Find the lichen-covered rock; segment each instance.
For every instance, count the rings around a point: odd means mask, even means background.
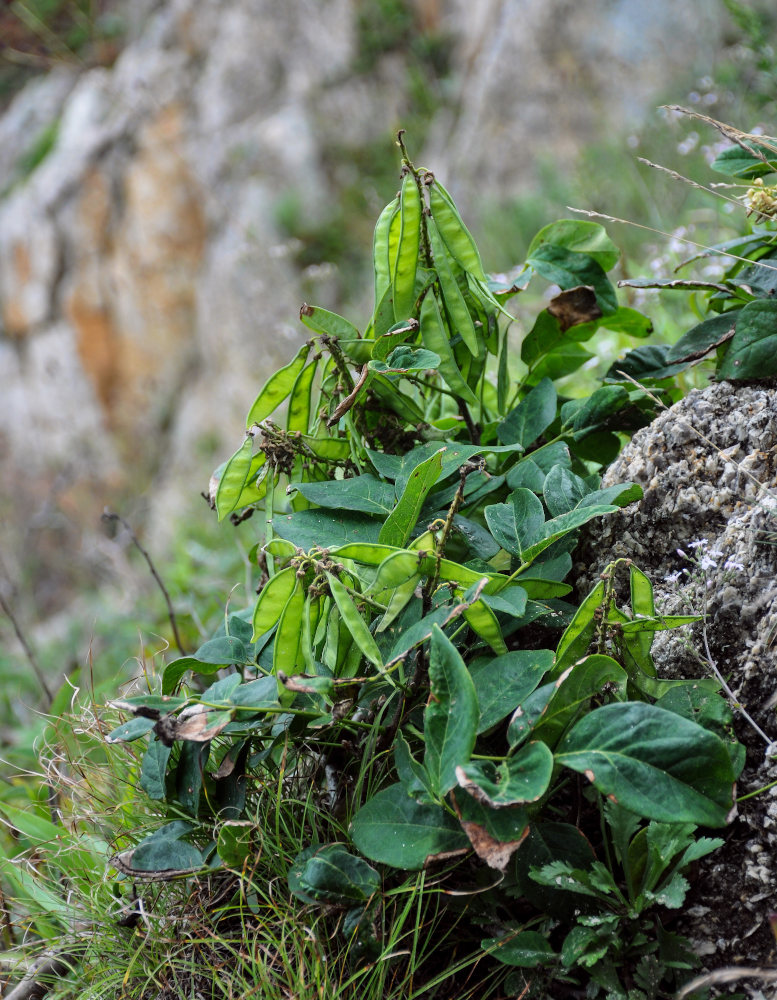
[[[660,677],[697,677],[712,673],[711,660],[729,684],[736,703],[752,718],[753,725],[735,708],[735,732],[747,749],[747,762],[736,792],[741,796],[768,785],[777,778],[777,730],[777,716],[773,703],[777,690],[777,388],[723,382],[692,393],[637,433],[605,475],[605,484],[632,480],[643,486],[643,500],[591,526],[575,569],[578,588],[585,591],[612,558],[629,557],[652,578],[659,612],[706,614],[705,622],[683,630],[657,633],[652,652]],[[741,802],[735,823],[725,831],[726,845],[701,864],[684,927],[707,965],[774,963],[776,945],[767,920],[777,893],[777,786]]]

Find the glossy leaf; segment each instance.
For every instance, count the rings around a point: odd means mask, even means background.
[[[441,475],[444,450],[440,450],[419,464],[411,473],[400,498],[381,528],[378,540],[382,544],[394,545],[401,548],[405,546],[415,526],[425,499]]]
[[[734,310],[713,316],[695,326],[671,346],[666,353],[666,362],[670,364],[676,361],[689,361],[710,351],[725,339],[734,331],[736,318],[741,310]]]
[[[750,140],[744,140],[744,145],[759,152],[760,156],[751,153],[738,144],[733,145],[719,154],[712,164],[712,168],[718,172],[730,176],[746,179],[753,179],[764,176],[775,171],[777,167],[777,157],[773,149]],[[767,140],[773,145],[777,142],[774,138]]]
[[[321,507],[360,512],[387,517],[394,505],[394,490],[390,485],[368,474],[351,478],[321,482],[294,482],[290,487],[301,493],[305,498]]]
[[[432,625],[429,669],[430,696],[424,715],[425,758],[424,765],[436,794],[443,795],[456,785],[456,767],[468,761],[474,746],[479,718],[479,710],[475,688],[469,673],[458,651],[437,625]]]
[[[334,337],[343,340],[358,340],[360,336],[359,332],[353,324],[342,316],[322,308],[303,304],[300,310],[300,318],[302,322],[316,333]]]
[[[328,548],[351,542],[376,542],[378,537],[381,525],[374,517],[346,510],[314,509],[276,516],[273,520],[273,527],[276,533],[305,551],[320,547],[325,542]]]
[[[527,262],[534,270],[548,281],[559,285],[560,289],[568,289],[583,285],[594,287],[597,300],[604,314],[613,313],[619,308],[614,288],[607,278],[604,269],[595,259],[586,253],[579,253],[560,246],[546,243],[535,248],[527,258]]]
[[[203,866],[203,857],[201,852],[191,844],[180,839],[168,838],[160,838],[153,840],[148,840],[138,845],[132,853],[132,868],[144,872],[154,872],[196,870]]]
[[[529,489],[519,488],[510,495],[508,503],[495,504],[485,508],[484,514],[489,528],[493,536],[506,551],[523,559],[522,553],[539,540],[542,536],[545,517],[541,501]]]
[[[456,819],[440,806],[419,804],[408,795],[403,785],[398,783],[390,786],[371,797],[355,816],[351,826],[351,835],[354,844],[363,855],[371,860],[405,870],[419,870],[436,856],[468,850],[469,842]]]
[[[152,800],[164,800],[166,796],[166,789],[165,776],[172,748],[163,744],[159,739],[151,740],[142,761],[140,779],[140,786]]]
[[[610,238],[602,225],[593,222],[573,219],[562,219],[549,224],[539,230],[530,243],[526,257],[531,257],[539,248],[545,245],[562,247],[570,251],[582,253],[595,260],[605,272],[611,270],[620,258],[620,251]]]
[[[751,302],[742,309],[737,318],[735,333],[717,373],[718,379],[743,379],[771,377],[777,374],[777,302],[770,299]]]
[[[553,663],[553,653],[549,650],[516,650],[490,660],[481,660],[470,668],[480,710],[478,733],[488,730],[514,711],[517,706],[536,688]]]
[[[137,717],[129,720],[113,730],[105,737],[106,743],[130,742],[140,738],[148,734],[155,726],[155,720],[141,717]]]
[[[594,696],[600,695],[607,684],[619,693],[621,698],[625,697],[627,674],[615,660],[606,655],[592,654],[574,666],[560,683],[541,719],[534,728],[534,736],[552,747],[558,742],[564,731]]]
[[[457,768],[456,775],[460,787],[483,805],[497,809],[518,804],[537,802],[548,789],[553,769],[553,755],[544,742],[529,742],[514,755],[496,764],[492,762],[474,761]]]
[[[384,360],[372,359],[369,363],[370,370],[381,373],[398,374],[415,373],[438,368],[440,363],[440,357],[431,351],[421,348],[412,348],[405,346],[399,346]]]
[[[534,386],[522,401],[507,416],[497,427],[497,435],[503,444],[518,444],[524,449],[536,441],[556,417],[557,397],[556,390],[550,378],[545,378]]]
[[[606,705],[589,713],[575,725],[560,744],[556,756],[557,762],[584,774],[603,794],[612,796],[623,806],[642,816],[666,822],[685,822],[708,826],[723,826],[732,805],[733,772],[725,744],[711,732],[686,719],[652,705],[637,702]]]
[[[495,809],[482,804],[471,796],[457,789],[454,793],[454,805],[461,824],[476,854],[492,868],[503,871],[514,854],[523,843],[529,832],[529,813],[523,806],[517,806]]]

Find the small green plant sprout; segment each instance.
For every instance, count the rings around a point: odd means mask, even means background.
[[[115,862],[126,878],[144,879],[222,871],[235,880],[231,907],[247,921],[265,869],[256,854],[270,837],[284,868],[290,906],[319,910],[332,929],[331,947],[353,970],[401,964],[416,981],[414,996],[442,982],[448,995],[486,996],[516,966],[537,982],[582,982],[617,996],[616,979],[629,976],[629,997],[652,997],[690,963],[656,913],[681,901],[686,885],[681,871],[717,843],[694,837],[696,827],[724,827],[741,761],[729,734],[691,706],[697,689],[716,704],[715,681],[671,682],[658,679],[650,654],[654,634],[697,619],[656,614],[650,581],[635,565],[615,563],[578,607],[566,601],[578,529],[642,496],[631,482],[602,488],[599,473],[616,455],[625,436],[652,419],[654,400],[634,386],[604,384],[585,399],[567,398],[556,384],[593,356],[583,346],[602,326],[645,337],[650,321],[619,303],[609,276],[619,251],[599,224],[565,219],[541,229],[509,284],[491,279],[451,196],[434,174],[411,163],[401,135],[401,188],[379,216],[373,243],[374,309],[363,327],[320,307],[304,305],[299,316],[313,336],[262,388],[247,415],[245,439],[212,479],[210,496],[219,518],[243,519],[260,510],[260,534],[251,555],[258,595],[242,608],[227,610],[217,632],[193,654],[166,663],[155,690],[116,703],[130,717],[108,735],[116,745],[145,741],[138,783],[165,821]],[[506,305],[535,276],[559,287],[520,342]],[[444,898],[434,923],[445,957],[423,951],[424,908]],[[631,606],[617,607],[611,578],[627,571]],[[483,993],[461,986],[476,966]]]

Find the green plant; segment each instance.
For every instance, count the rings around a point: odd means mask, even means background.
[[[684,867],[717,843],[693,839],[696,826],[724,826],[742,761],[714,682],[659,680],[649,652],[655,632],[697,619],[657,615],[648,578],[626,560],[614,564],[578,608],[563,600],[579,528],[639,498],[640,489],[629,483],[600,488],[599,470],[616,456],[623,436],[651,419],[653,399],[638,389],[604,384],[584,399],[566,399],[554,385],[593,357],[582,345],[602,327],[647,336],[650,321],[619,303],[608,276],[619,254],[600,225],[566,219],[540,230],[508,286],[489,279],[451,197],[431,172],[413,166],[403,148],[402,189],[379,216],[373,246],[375,309],[363,333],[343,317],[305,304],[300,319],[315,333],[291,362],[270,378],[249,410],[245,441],[212,478],[211,499],[219,517],[241,522],[261,510],[260,538],[251,553],[259,597],[247,607],[226,610],[219,630],[193,654],[165,664],[144,692],[114,703],[130,716],[106,738],[126,745],[146,802],[164,821],[113,859],[122,881],[223,878],[225,888],[214,924],[213,962],[263,922],[267,886],[288,880],[290,914],[300,905],[330,928],[332,960],[322,953],[312,967],[328,981],[327,995],[421,996],[441,987],[460,996],[489,997],[514,965],[524,969],[536,996],[547,982],[588,984],[589,995],[660,997],[689,958],[661,924],[661,908],[681,903]],[[513,354],[506,303],[536,276],[559,287]],[[625,567],[630,580],[630,609],[616,606],[613,579]],[[606,948],[596,926],[609,928]]]

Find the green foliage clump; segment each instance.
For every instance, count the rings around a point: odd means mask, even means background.
[[[409,161],[400,136],[403,158],[400,190],[379,215],[373,242],[374,310],[364,330],[328,310],[304,304],[299,316],[313,335],[289,363],[271,376],[248,411],[244,441],[211,479],[210,500],[219,517],[241,524],[258,513],[259,536],[249,556],[258,597],[244,607],[226,607],[219,629],[193,653],[168,662],[144,690],[112,703],[126,718],[105,739],[125,748],[130,796],[142,794],[150,825],[114,838],[117,906],[153,930],[172,907],[191,960],[168,957],[163,986],[216,997],[259,982],[267,995],[402,997],[442,994],[485,999],[506,990],[538,997],[586,988],[587,995],[644,1000],[668,994],[694,964],[685,942],[665,926],[664,914],[683,905],[689,865],[722,843],[696,831],[726,824],[743,753],[730,734],[731,714],[712,681],[662,681],[650,656],[654,634],[698,619],[658,613],[649,579],[627,559],[614,562],[580,604],[569,602],[573,548],[584,525],[640,498],[636,484],[601,485],[601,473],[631,432],[651,420],[663,388],[650,395],[630,383],[600,385],[588,398],[567,398],[558,384],[595,357],[586,346],[602,328],[644,338],[652,327],[645,316],[620,304],[609,276],[620,255],[601,225],[565,219],[541,229],[509,281],[491,279],[450,195],[436,176]],[[555,287],[518,345],[507,304],[535,277]],[[140,997],[162,974],[139,969],[129,926],[123,994]],[[6,820],[31,838],[54,836],[49,826],[25,830],[6,809]],[[614,580],[627,574],[630,604],[618,606]],[[291,919],[304,946],[291,955],[285,928]],[[95,954],[82,947],[82,967],[95,983]]]

